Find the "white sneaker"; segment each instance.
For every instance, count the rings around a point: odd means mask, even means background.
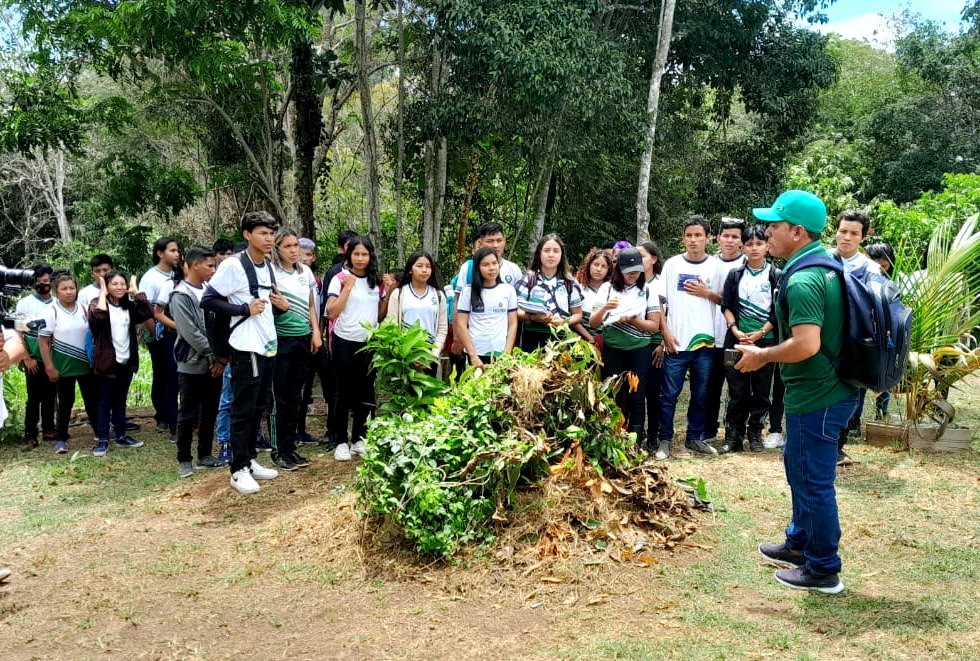
[[[350,461],[352,458],[350,446],[346,443],[341,443],[336,446],[334,453],[335,460],[340,461]]]
[[[360,456],[365,456],[366,452],[365,444],[363,440],[359,440],[351,447],[350,451],[352,454],[356,454]]]
[[[251,460],[249,468],[251,472],[252,477],[259,480],[270,480],[276,478],[279,474],[277,470],[261,466],[255,459]]]
[[[779,447],[783,447],[785,445],[783,434],[776,432],[767,435],[763,440],[763,446],[767,449],[774,449]]]
[[[240,493],[245,494],[251,494],[256,493],[261,489],[254,479],[248,467],[239,470],[232,474],[230,479],[230,483],[233,488]]]

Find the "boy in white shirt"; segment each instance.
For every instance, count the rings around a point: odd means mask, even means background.
[[[166,286],[172,285],[181,259],[180,247],[176,240],[169,237],[162,237],[155,242],[152,250],[153,266],[140,278],[139,291],[145,293],[154,311],[154,319],[148,320],[144,326],[149,335],[146,344],[151,359],[153,375],[151,390],[151,400],[155,411],[156,431],[171,434],[171,441],[176,443],[177,403],[178,384],[176,362],[172,356],[176,337],[174,321],[164,314],[164,305],[160,304],[161,294]],[[162,327],[162,332],[158,334],[157,324]]]

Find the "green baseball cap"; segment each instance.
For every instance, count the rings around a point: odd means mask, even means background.
[[[753,215],[758,219],[764,222],[787,222],[794,225],[798,225],[811,232],[822,233],[826,225],[827,219],[827,212],[825,204],[814,194],[806,191],[798,190],[789,190],[781,193],[770,208],[753,208]]]

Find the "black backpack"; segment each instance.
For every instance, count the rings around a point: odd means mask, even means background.
[[[205,317],[206,329],[214,355],[220,359],[227,359],[230,355],[230,336],[235,329],[251,317],[247,315],[242,317],[235,323],[231,323],[232,316],[216,311]],[[238,256],[244,269],[248,282],[250,294],[253,299],[259,298],[260,286],[258,282],[255,266],[246,250],[241,252]],[[271,262],[266,258],[264,261],[265,267],[269,269],[271,287],[277,286]],[[227,301],[227,297],[218,295],[217,298]]]

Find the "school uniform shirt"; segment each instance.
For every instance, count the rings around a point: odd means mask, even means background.
[[[261,314],[248,317],[239,325],[240,316],[231,317],[231,325],[236,326],[230,335],[229,344],[235,350],[254,353],[267,357],[275,356],[277,352],[277,338],[272,305],[269,301],[271,290],[270,266],[264,263],[254,264],[260,299],[268,302]],[[209,285],[216,293],[227,298],[230,304],[247,305],[253,300],[249,287],[247,275],[240,259],[236,258],[223,259]]]
[[[76,303],[74,311],[69,311],[56,301],[44,312],[45,327],[39,330],[39,336],[43,338],[52,338],[52,363],[62,377],[75,377],[91,373],[85,348],[85,341],[88,330],[88,323],[84,308]]]
[[[310,301],[311,293],[316,299],[316,281],[311,269],[307,265],[297,264],[294,269],[287,271],[273,265],[278,290],[290,304],[287,311],[275,316],[275,326],[277,334],[284,337],[302,337],[312,334],[312,327],[310,315]]]
[[[53,296],[46,301],[33,294],[31,294],[19,300],[16,305],[15,310],[16,315],[28,322],[42,320],[49,307],[53,304],[54,300]],[[38,347],[38,333],[35,331],[25,331],[23,334],[23,339],[30,356],[36,360],[40,360],[40,355]]]
[[[417,294],[411,284],[398,289],[399,306],[402,328],[408,328],[416,324],[427,332],[429,343],[434,343],[436,335],[440,305],[439,294],[433,287],[428,285],[421,296]]]
[[[843,262],[845,269],[849,271],[855,271],[863,269],[866,273],[877,274],[881,274],[881,269],[879,264],[871,259],[864,253],[858,251],[849,258],[841,258]],[[835,251],[835,254],[840,254]]]
[[[583,297],[581,287],[577,281],[561,279],[557,275],[547,278],[541,274],[528,273],[521,278],[515,287],[518,299],[518,307],[529,312],[546,312],[550,314],[558,314],[564,319],[569,319],[572,308],[581,307]],[[524,321],[524,327],[527,331],[550,334],[549,325],[534,321]],[[533,281],[533,287],[528,285]]]
[[[516,288],[518,283],[525,274],[518,265],[506,259],[501,258],[500,263],[499,276],[501,281]],[[472,284],[472,268],[473,260],[469,259],[462,264],[459,272],[454,281],[454,287],[458,297],[464,287]]]
[[[656,305],[659,311],[660,305],[659,292],[660,282],[660,274],[655,274],[653,278],[645,283],[647,294],[651,302]],[[659,330],[655,333],[651,334],[651,340],[650,344],[655,348],[663,343],[663,338],[662,331]]]
[[[659,311],[659,306],[650,289],[645,286],[641,288],[635,285],[626,287],[624,291],[618,291],[613,288],[611,283],[607,282],[600,287],[597,294],[598,308],[613,298],[619,298],[619,305],[608,312],[607,316],[617,314],[619,310],[627,311],[627,316],[633,316],[634,310],[636,315],[645,318],[648,313]],[[653,334],[640,329],[631,324],[617,321],[608,324],[604,323],[603,338],[604,345],[616,349],[629,351],[643,348],[651,344]]]
[[[693,351],[704,348],[714,348],[716,344],[716,310],[719,306],[707,299],[689,294],[684,288],[684,281],[699,279],[720,295],[723,290],[724,282],[719,261],[711,256],[707,256],[697,263],[687,259],[686,255],[682,254],[668,259],[665,263],[659,283],[658,292],[661,305],[665,304],[667,314],[666,323],[675,341],[677,351]]]
[[[85,310],[89,309],[91,301],[99,299],[101,288],[93,283],[86,286],[79,290],[77,297],[77,303]]]
[[[107,302],[111,340],[115,354],[116,363],[121,364],[126,364],[130,358],[130,314],[129,310]]]
[[[583,324],[593,337],[597,335],[601,332],[601,328],[593,328],[588,324],[593,310],[601,305],[598,301],[598,293],[599,289],[593,289],[587,285],[581,288],[582,294],[582,308]]]
[[[747,265],[738,286],[739,311],[737,320],[739,329],[746,334],[761,330],[769,320],[772,309],[773,295],[771,284],[771,273],[773,266],[767,261],[759,271],[754,271]],[[763,338],[772,340],[773,334],[771,329]]]
[[[744,264],[746,260],[744,254],[740,254],[732,260],[726,260],[719,256],[715,256],[720,268],[720,281],[722,289],[729,273]],[[715,348],[723,348],[727,330],[727,321],[724,316],[721,306],[716,305],[714,334],[715,338]]]
[[[380,286],[369,287],[367,276],[359,277],[345,269],[331,280],[327,294],[328,298],[333,297],[339,297],[343,287],[343,280],[349,277],[357,278],[354,288],[349,294],[343,310],[338,317],[333,328],[333,334],[342,339],[353,342],[366,342],[368,331],[360,323],[364,321],[368,322],[370,326],[376,327],[379,322],[379,306],[381,293]]]
[[[478,356],[496,355],[503,352],[506,346],[508,330],[508,315],[517,310],[517,294],[513,286],[506,283],[499,283],[493,287],[481,289],[482,306],[474,308],[471,298],[473,289],[469,284],[463,287],[456,310],[469,315],[467,328],[474,348]]]

